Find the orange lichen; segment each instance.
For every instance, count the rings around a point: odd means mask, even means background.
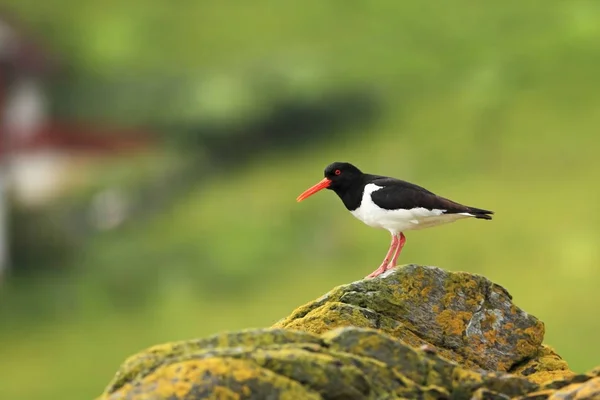
[[[488,330],[483,332],[483,336],[484,336],[488,343],[489,346],[489,344],[493,345],[496,344],[497,338],[498,336],[496,331],[494,330]]]
[[[481,324],[482,328],[486,328],[491,329],[497,320],[497,316],[493,313],[486,313],[485,316],[481,322]]]
[[[433,289],[430,286],[428,287],[426,287],[421,290],[420,295],[423,297],[427,297],[431,291]]]
[[[436,322],[442,327],[444,333],[450,335],[462,335],[465,329],[468,322],[472,317],[472,313],[463,311],[455,311],[447,309],[438,314],[436,318]]]
[[[540,321],[538,321],[535,325],[527,328],[523,330],[524,333],[529,336],[530,340],[534,341],[535,342],[540,342],[543,338],[545,332],[545,328],[544,324]]]
[[[479,306],[481,299],[479,298],[470,298],[466,300],[465,299],[465,304],[470,307],[473,308],[475,308]]]

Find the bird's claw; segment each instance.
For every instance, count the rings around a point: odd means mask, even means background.
[[[378,276],[391,269],[395,268],[395,266],[390,264],[391,265],[383,265],[378,268],[370,274],[365,277],[365,279],[370,279]]]

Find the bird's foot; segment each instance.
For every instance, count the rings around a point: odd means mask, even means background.
[[[395,265],[389,264],[385,265],[383,265],[378,268],[370,274],[365,277],[365,279],[370,279],[380,275],[387,271],[392,269],[395,268]]]
[[[380,268],[377,269],[370,274],[365,277],[365,279],[370,279],[376,277],[386,271],[380,267]]]

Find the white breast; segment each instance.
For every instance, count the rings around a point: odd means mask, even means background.
[[[388,210],[381,208],[374,203],[371,198],[371,194],[376,191],[382,189],[382,187],[372,183],[366,185],[363,195],[360,207],[350,213],[354,216],[369,226],[379,228],[385,229],[393,233],[397,233],[409,230],[413,230],[422,229],[455,221],[463,218],[472,217],[473,215],[467,213],[455,214],[444,214],[446,210],[438,209],[429,210],[425,208],[419,207],[408,209]]]

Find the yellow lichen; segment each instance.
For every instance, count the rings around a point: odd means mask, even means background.
[[[436,318],[436,322],[440,325],[444,333],[448,335],[462,335],[465,329],[468,322],[472,317],[472,313],[463,311],[456,311],[447,309],[438,314]]]
[[[450,308],[458,299],[462,294],[474,307],[484,298],[480,290],[478,290],[478,282],[469,274],[459,272],[450,274],[444,285],[446,293],[442,299],[442,303],[445,308]]]
[[[515,374],[524,376],[529,380],[535,383],[544,384],[559,379],[568,379],[575,375],[569,368],[567,362],[554,352],[554,350],[548,346],[542,345],[538,350],[535,356],[531,359],[510,372]]]
[[[569,370],[554,370],[552,371],[541,371],[533,373],[525,377],[530,381],[542,385],[553,381],[572,378],[576,374]]]
[[[555,393],[555,390],[542,390],[533,392],[528,394],[528,398],[537,399],[546,399],[550,398],[551,395]]]
[[[183,399],[188,395],[194,386],[201,387],[209,387],[211,391],[211,399],[228,400],[240,400],[240,392],[250,393],[250,390],[245,383],[249,381],[264,382],[282,393],[278,398],[291,400],[301,398],[316,400],[320,398],[317,394],[309,391],[297,382],[261,368],[251,361],[225,358],[208,358],[199,360],[190,360],[160,367],[134,385],[128,384],[124,385],[116,394],[120,398],[135,397],[136,400],[163,398]],[[239,391],[235,389],[239,386]]]
[[[455,368],[452,375],[453,385],[455,387],[462,386],[469,384],[469,385],[478,383],[482,382],[482,378],[481,374],[471,370],[462,368]]]
[[[316,334],[320,334],[338,327],[350,326],[363,327],[374,327],[374,322],[370,320],[359,310],[343,303],[335,302],[328,302],[322,306],[314,309],[307,313],[304,317],[292,320],[281,321],[273,326],[277,327],[304,331]]]
[[[562,388],[554,393],[549,399],[552,400],[567,399],[579,400],[592,399],[596,399],[600,398],[600,378],[594,378],[582,383],[575,383]]]
[[[455,362],[460,365],[466,368],[477,369],[481,369],[480,365],[469,359],[463,355],[456,352],[452,350],[443,348],[438,348],[437,354],[443,358],[447,360]]]
[[[417,270],[415,274],[409,279],[401,280],[399,290],[392,292],[401,300],[411,299],[411,300],[419,303],[426,300],[421,292],[427,288],[425,280],[424,271],[422,270]],[[427,294],[429,293],[427,290]]]
[[[532,344],[529,340],[522,339],[518,339],[520,340],[517,340],[515,348],[518,353],[519,354],[528,355],[534,353],[536,350],[536,346]]]
[[[415,334],[410,330],[403,326],[390,329],[379,329],[393,337],[398,339],[407,344],[413,347],[417,348],[425,344],[429,344],[429,343]]]

